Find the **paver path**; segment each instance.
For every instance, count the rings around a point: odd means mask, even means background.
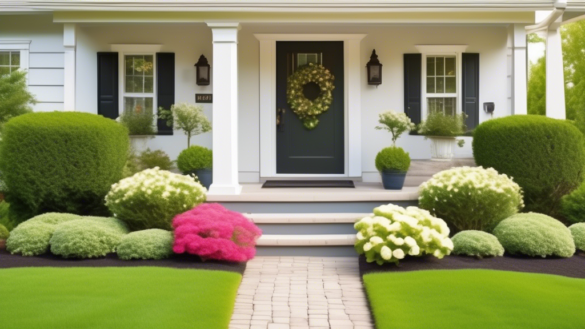
[[[234,329],[253,329],[257,328],[274,329],[318,328],[349,329],[374,328],[360,276],[357,257],[257,257],[248,263],[238,293],[230,327]]]

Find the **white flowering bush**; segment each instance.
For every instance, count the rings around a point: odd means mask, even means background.
[[[482,167],[457,167],[437,173],[420,187],[419,206],[424,209],[429,210],[432,214],[445,220],[459,231],[468,230],[478,230],[490,232],[499,222],[517,213],[524,205],[522,191],[519,185],[514,182],[511,178],[504,174],[500,174],[492,168],[486,169]]]
[[[405,113],[400,113],[393,111],[390,111],[379,114],[379,123],[382,125],[375,128],[378,130],[385,130],[389,131],[392,135],[392,140],[394,146],[396,141],[404,132],[413,130],[416,126]]]
[[[355,247],[358,254],[365,254],[367,262],[375,262],[381,265],[385,263],[397,263],[407,256],[421,256],[425,254],[430,254],[440,259],[450,254],[453,249],[453,244],[449,237],[450,230],[444,221],[431,215],[428,211],[415,207],[404,208],[391,204],[375,207],[373,216],[364,217],[353,226],[358,232]]]
[[[206,189],[191,177],[166,171],[156,168],[144,170],[113,185],[106,197],[106,205],[116,217],[126,222],[131,230],[139,230],[157,228],[168,230],[172,230],[172,219],[177,215],[193,208],[206,200]]]

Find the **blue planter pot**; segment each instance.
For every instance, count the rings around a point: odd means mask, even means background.
[[[380,172],[382,179],[384,189],[391,190],[401,190],[404,184],[406,172],[398,171],[384,171]]]
[[[209,190],[209,188],[212,183],[212,169],[197,169],[199,170],[194,170],[188,173],[191,174],[195,174],[198,178],[201,184],[208,190]]]

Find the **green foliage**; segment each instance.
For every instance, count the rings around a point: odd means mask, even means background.
[[[585,59],[583,55],[583,49],[585,49],[585,21],[580,21],[562,26],[562,43],[564,70],[565,88],[566,115],[567,119],[573,120],[577,118],[578,113],[585,114]]]
[[[212,150],[204,147],[198,146],[191,146],[180,153],[177,159],[177,166],[181,172],[185,173],[189,173],[194,170],[203,169],[211,169],[213,161]]]
[[[172,170],[174,167],[174,162],[170,158],[164,151],[160,150],[151,151],[149,148],[138,155],[130,151],[128,157],[124,170],[124,177],[128,177],[133,175],[143,170],[150,169],[157,167],[162,170]]]
[[[9,204],[5,201],[1,201],[0,204],[0,224],[4,226],[10,231],[14,228],[17,224],[9,218]]]
[[[394,111],[390,111],[379,114],[379,122],[382,126],[378,126],[374,129],[381,130],[385,130],[389,131],[392,135],[392,141],[394,147],[396,145],[396,141],[404,132],[413,130],[416,126],[405,113],[398,113]]]
[[[31,113],[14,118],[5,125],[0,146],[0,172],[9,190],[5,198],[10,204],[10,219],[19,223],[38,214],[49,212],[65,212],[86,215],[107,215],[108,211],[104,204],[103,199],[112,185],[120,179],[125,162],[129,143],[126,129],[113,121],[94,114],[71,112],[47,112],[45,113]]]
[[[381,150],[377,155],[375,160],[375,164],[378,171],[389,171],[393,170],[405,172],[409,169],[411,161],[409,154],[399,147],[388,147]]]
[[[560,211],[562,216],[566,221],[570,223],[574,223],[585,222],[585,184],[582,184],[575,190],[569,194],[564,196],[561,200],[561,209]]]
[[[486,257],[490,257],[503,256],[505,250],[498,240],[494,235],[482,231],[470,230],[467,231],[462,231],[453,236],[452,239],[454,245],[453,254],[469,256],[481,258]]]
[[[125,224],[116,218],[98,217],[85,217],[57,225],[57,226],[50,240],[51,252],[56,255],[66,258],[91,258],[104,256],[115,251],[123,236],[129,232]]]
[[[449,254],[453,248],[453,244],[449,237],[449,229],[444,221],[434,217],[427,211],[414,207],[403,208],[392,204],[387,204],[374,209],[374,216],[364,217],[353,226],[357,231],[355,249],[359,255],[365,254],[367,262],[375,262],[380,265],[384,263],[397,263],[407,255],[416,256],[430,254],[440,259]]]
[[[0,240],[6,240],[9,236],[10,234],[8,230],[5,226],[0,224]]]
[[[127,223],[132,230],[140,230],[156,228],[171,230],[172,219],[177,215],[186,211],[205,201],[206,197],[206,192],[205,188],[188,176],[176,174],[155,168],[145,170],[114,184],[106,197],[106,205],[116,217]]]
[[[119,119],[120,123],[127,128],[130,135],[152,135],[156,134],[155,117],[153,111],[146,109],[139,108],[132,110],[125,110],[122,114]]]
[[[141,231],[133,232],[123,237],[122,240],[117,249],[118,258],[126,260],[135,259],[162,259],[170,257],[173,253],[173,234],[169,231],[158,229],[151,229]]]
[[[487,168],[491,167],[502,173],[512,177],[522,188],[527,211],[539,212],[555,217],[558,213],[561,198],[579,186],[583,180],[583,174],[585,162],[585,137],[570,123],[563,120],[557,120],[541,116],[531,115],[523,115],[489,120],[479,125],[474,131],[473,146],[474,157],[477,164]]]
[[[440,112],[432,112],[427,117],[427,119],[420,124],[418,130],[419,134],[426,136],[438,136],[453,137],[463,135],[466,131],[465,118],[464,114],[451,115]]]
[[[575,244],[570,230],[558,220],[543,214],[533,213],[520,213],[512,216],[500,222],[493,232],[507,252],[511,254],[520,254],[534,257],[539,256],[544,258],[548,256],[571,257],[575,252]]]
[[[27,90],[26,71],[17,70],[5,75],[0,75],[0,127],[9,120],[14,117],[31,112],[32,108],[29,106],[36,103],[34,96]]]
[[[24,256],[34,256],[43,254],[47,252],[49,247],[49,242],[57,226],[62,223],[80,218],[80,216],[71,214],[59,213],[47,213],[32,218],[27,221],[22,223],[12,230],[11,234],[7,241],[7,250],[13,254],[18,253]]]
[[[574,240],[576,248],[580,250],[585,251],[585,223],[578,223],[570,226],[569,229],[570,230]]]
[[[528,114],[539,115],[546,115],[546,58],[541,56],[535,64],[531,64],[528,82],[527,107]]]
[[[203,112],[203,108],[192,104],[184,103],[172,105],[171,110],[166,110],[163,108],[159,108],[159,117],[167,120],[167,125],[172,126],[176,129],[183,130],[187,137],[187,147],[190,147],[190,141],[192,136],[211,131],[211,124]]]
[[[522,193],[519,185],[507,176],[498,174],[493,168],[486,169],[479,167],[460,167],[449,169],[438,173],[420,186],[419,207],[428,210],[434,215],[445,220],[457,230],[477,230],[490,231],[502,220],[516,213],[523,208]]]

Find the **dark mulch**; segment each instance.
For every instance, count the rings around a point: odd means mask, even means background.
[[[27,257],[19,255],[12,255],[5,250],[0,250],[0,269],[5,268],[28,267],[134,267],[141,266],[164,267],[187,269],[194,269],[217,270],[236,272],[242,274],[246,267],[246,263],[232,263],[208,260],[204,262],[197,256],[184,254],[178,255],[174,255],[170,258],[161,260],[120,260],[115,253],[102,258],[88,259],[66,259],[53,255],[49,253],[44,255],[32,257]]]
[[[377,272],[400,272],[424,270],[444,270],[467,269],[485,269],[524,272],[559,275],[576,278],[585,278],[585,253],[581,252],[570,258],[536,258],[509,256],[479,259],[471,257],[459,256],[453,255],[440,259],[430,256],[404,258],[398,266],[393,264],[385,264],[380,266],[375,263],[367,263],[364,256],[360,256],[359,265],[361,275]]]

